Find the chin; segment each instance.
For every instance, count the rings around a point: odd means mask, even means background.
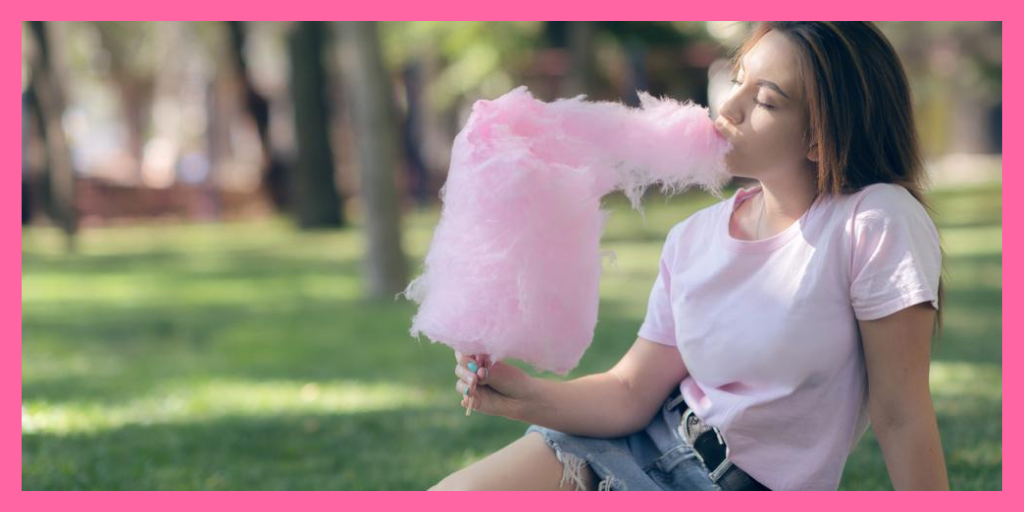
[[[726,158],[726,169],[729,175],[734,176],[732,177],[748,178],[750,177],[746,171],[732,163]]]

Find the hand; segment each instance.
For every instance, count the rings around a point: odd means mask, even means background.
[[[456,383],[456,389],[463,397],[461,404],[464,409],[468,405],[470,396],[474,397],[472,409],[486,414],[516,419],[525,401],[529,399],[532,388],[532,378],[517,367],[500,361],[493,364],[486,355],[464,355],[457,351],[455,353],[457,364],[454,372],[459,378]],[[467,366],[471,361],[478,367],[475,373]],[[469,389],[469,397],[463,394]]]

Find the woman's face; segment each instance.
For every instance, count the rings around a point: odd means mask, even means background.
[[[797,47],[783,35],[774,30],[766,34],[744,56],[730,92],[718,109],[717,129],[733,143],[733,149],[725,158],[731,175],[760,179],[783,173],[799,172],[806,169],[809,151],[803,140],[808,116],[798,75]]]

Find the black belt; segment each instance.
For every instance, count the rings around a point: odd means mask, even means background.
[[[680,395],[680,391],[677,387],[670,397],[670,404],[669,409],[677,409],[681,411],[680,433],[688,445],[692,447],[707,470],[711,480],[724,490],[741,490],[766,491],[770,490],[736,465],[728,458],[727,445],[719,430],[715,427],[704,424],[702,420],[696,416]]]

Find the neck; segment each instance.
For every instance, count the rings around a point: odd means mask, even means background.
[[[763,217],[764,217],[762,230],[773,232],[777,226],[785,227],[798,219],[810,208],[817,196],[817,191],[813,180],[798,180],[789,179],[775,181],[759,180],[762,193],[761,197],[762,203],[758,208],[764,208]]]

